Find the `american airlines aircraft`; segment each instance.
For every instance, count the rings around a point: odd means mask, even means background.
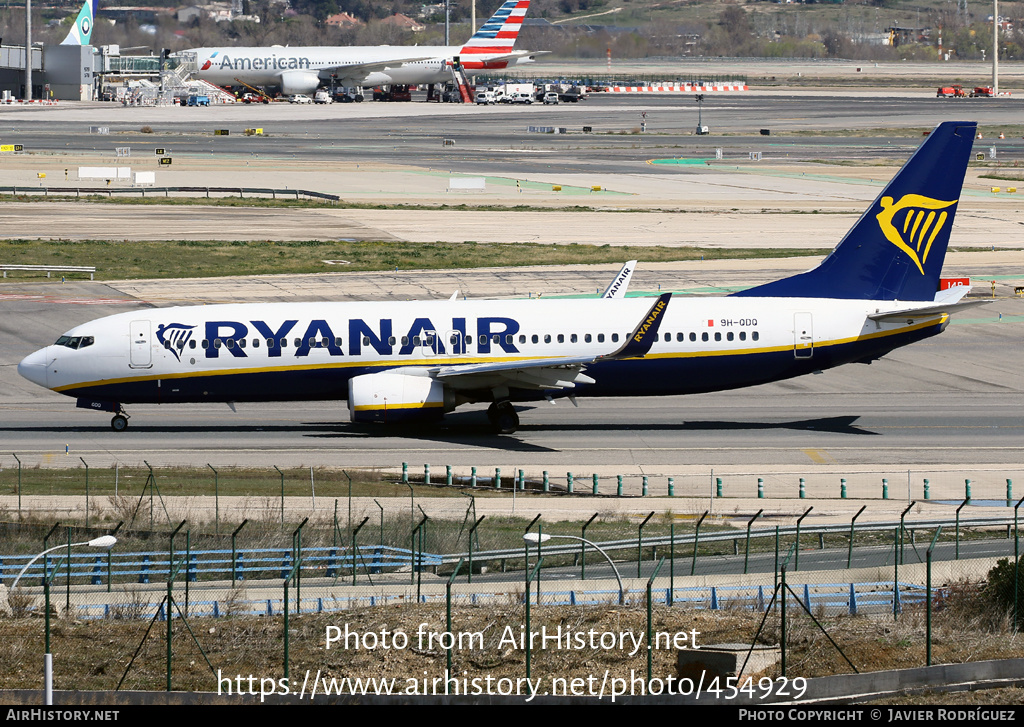
[[[520,424],[514,402],[576,397],[673,395],[739,388],[793,377],[853,362],[869,363],[894,349],[941,333],[953,312],[976,302],[961,302],[967,287],[939,291],[940,274],[976,129],[975,122],[944,122],[937,127],[829,255],[813,270],[722,297],[674,299],[670,293],[653,298],[624,296],[635,262],[627,263],[600,299],[443,300],[407,302],[345,302],[242,304],[160,308],[114,315],[77,326],[19,363],[19,374],[40,385],[76,399],[79,407],[114,413],[111,425],[118,432],[127,428],[126,404],[158,403],[346,400],[353,422],[432,422],[464,403],[489,402],[488,417],[497,432],[512,433]]]
[[[221,86],[237,85],[240,81],[251,86],[280,86],[284,94],[310,94],[334,75],[339,85],[353,87],[399,84],[426,84],[452,82],[451,67],[455,58],[469,76],[485,70],[501,70],[509,66],[533,61],[537,53],[512,49],[531,0],[507,0],[481,28],[462,46],[266,47],[195,48],[197,66],[196,77]]]

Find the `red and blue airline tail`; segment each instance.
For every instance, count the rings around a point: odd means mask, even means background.
[[[977,128],[976,122],[944,122],[939,124],[831,253],[813,270],[739,292],[735,296],[922,301],[932,301],[936,293],[958,201]]]
[[[531,0],[509,0],[502,4],[490,19],[485,22],[461,49],[460,55],[464,66],[471,67],[471,59],[485,55],[504,55],[511,54]]]

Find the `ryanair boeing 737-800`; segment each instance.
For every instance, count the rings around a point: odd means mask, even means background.
[[[828,256],[813,270],[727,296],[679,299],[624,297],[634,263],[628,263],[600,299],[441,300],[437,301],[244,304],[175,307],[117,314],[77,326],[18,364],[19,374],[40,385],[77,399],[79,407],[112,412],[115,431],[127,428],[126,404],[158,403],[346,400],[353,422],[431,422],[464,403],[489,402],[488,416],[497,432],[512,433],[519,424],[514,402],[569,397],[674,395],[738,388],[789,378],[853,362],[871,362],[894,349],[942,332],[951,313],[974,302],[961,302],[967,288],[939,291],[940,274],[976,129],[974,122],[946,122],[939,125]]]

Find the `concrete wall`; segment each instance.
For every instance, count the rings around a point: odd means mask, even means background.
[[[61,100],[93,100],[95,55],[91,46],[56,45],[43,47],[43,82],[49,84],[52,97]]]

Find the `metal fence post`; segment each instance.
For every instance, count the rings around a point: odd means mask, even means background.
[[[469,531],[469,558],[468,583],[472,583],[473,561],[473,547],[475,531],[487,516],[485,515],[479,518]]]
[[[903,538],[905,529],[904,520],[906,515],[916,502],[913,500],[901,514],[900,519],[899,556],[900,564],[903,564],[904,560],[904,538]]]
[[[646,594],[647,618],[647,630],[646,634],[647,648],[647,684],[650,685],[652,680],[653,662],[653,625],[652,602],[652,589],[653,583],[665,561],[664,557],[661,557],[647,583]]]
[[[893,615],[895,621],[900,611],[899,588],[898,574],[899,570],[898,545],[898,530],[894,528],[894,541],[893,545],[894,549],[894,575],[893,598]]]
[[[926,618],[926,666],[932,666],[932,558],[932,554],[934,547],[943,526],[939,526],[926,553],[926,595],[927,599]]]
[[[655,512],[653,510],[638,527],[638,553],[637,574],[637,578],[641,577],[642,551],[642,530],[649,520],[654,516]]]
[[[275,471],[276,469],[280,476],[281,502],[281,528],[283,533],[284,527],[285,496],[284,481],[284,473],[274,464]]]
[[[744,564],[744,574],[748,573],[749,550],[750,540],[750,535],[751,527],[755,520],[760,517],[763,512],[763,507],[748,521],[746,531],[746,540]]]
[[[796,525],[795,559],[794,566],[795,571],[799,571],[800,536],[800,532],[802,520],[813,510],[813,506],[810,506],[798,519]]]
[[[1024,503],[1024,497],[1022,497],[1014,507],[1014,607],[1014,630],[1016,633],[1019,629],[1019,564],[1020,560],[1019,549],[1018,526],[1018,511],[1022,503]]]
[[[351,542],[352,554],[351,552],[352,562],[352,585],[355,586],[357,577],[357,566],[356,561],[358,552],[357,549],[357,537],[359,530],[370,520],[369,516],[365,516],[358,526],[353,529]]]
[[[532,632],[531,611],[531,603],[530,584],[539,572],[542,565],[543,557],[539,557],[533,572],[527,571],[525,586],[526,634],[526,678],[529,680],[531,676],[531,636]]]
[[[854,516],[851,521],[850,532],[848,556],[847,569],[851,568],[852,556],[855,528],[855,522],[857,518],[866,508],[866,506],[862,506]]]
[[[81,456],[80,460],[83,464],[85,468],[85,526],[88,530],[90,526],[90,505],[89,482],[89,466]]]
[[[219,538],[219,475],[216,469],[214,468],[208,462],[207,467],[213,471],[215,475],[215,533]]]
[[[452,674],[452,648],[454,640],[452,627],[451,604],[452,595],[451,591],[453,583],[457,576],[463,564],[463,559],[460,559],[455,568],[446,585],[446,632],[450,639],[449,646],[446,650],[447,654],[446,669],[446,677]],[[445,680],[445,694],[449,694],[449,681],[447,677]]]
[[[955,528],[955,559],[959,561],[959,544],[960,540],[959,535],[960,534],[959,527],[960,510],[970,502],[966,498],[957,508],[955,512],[955,519],[956,523]]]
[[[599,513],[594,513],[588,521],[582,525],[581,536],[584,542],[581,542],[581,580],[585,580],[586,541],[585,543],[586,535],[586,528],[598,517]]]
[[[710,512],[706,510],[699,519],[695,527],[695,533],[693,549],[693,553],[691,567],[691,576],[695,574],[695,567],[697,558],[700,528],[703,521]]]

